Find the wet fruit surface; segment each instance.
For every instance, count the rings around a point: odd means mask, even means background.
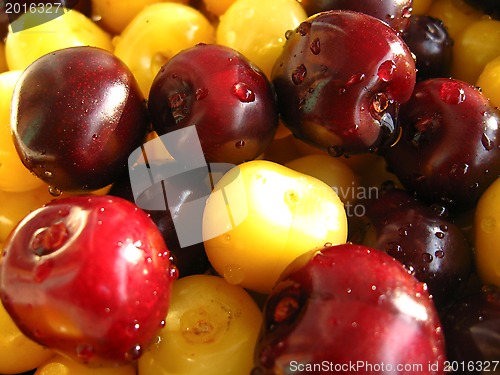
[[[239,163],[253,159],[262,153],[272,140],[278,125],[278,114],[275,96],[270,84],[265,75],[245,57],[232,48],[216,45],[205,45],[201,44],[177,54],[164,65],[154,80],[149,96],[149,108],[153,125],[159,136],[185,127],[195,125],[206,161],[211,162]],[[190,146],[181,142],[171,152],[181,152]]]
[[[284,122],[299,139],[328,151],[334,156],[372,151],[391,144],[398,136],[396,113],[399,105],[409,99],[415,83],[415,65],[410,52],[403,41],[396,35],[395,31],[379,20],[365,14],[345,11],[332,11],[313,16],[287,35],[287,42],[273,69],[272,79],[277,91],[280,112]]]
[[[500,112],[474,87],[458,80],[437,78],[418,83],[410,101],[401,107],[399,119],[402,129],[402,136],[398,143],[387,152],[385,156],[391,171],[395,173],[408,190],[416,193],[418,197],[429,203],[436,203],[463,210],[473,206],[488,186],[496,179],[500,172],[500,143],[499,134]]]
[[[114,197],[93,197],[81,196],[56,200],[28,216],[12,233],[4,245],[4,254],[0,268],[0,291],[3,304],[23,333],[32,339],[78,361],[94,365],[114,365],[136,360],[160,328],[168,308],[171,284],[177,273],[170,261],[170,254],[156,226],[146,214],[130,202]]]
[[[453,298],[456,292],[463,282],[467,280],[472,270],[472,250],[467,240],[459,228],[445,217],[439,215],[435,210],[421,203],[408,193],[402,190],[393,189],[385,192],[378,197],[366,203],[369,228],[363,243],[368,246],[384,251],[405,265],[408,270],[419,280],[426,283],[435,303],[441,307]]]
[[[443,370],[430,371],[427,364],[444,361],[444,343],[438,317],[424,284],[420,283],[404,269],[400,263],[382,252],[358,245],[349,244],[329,247],[299,257],[287,268],[267,300],[264,310],[264,324],[256,351],[256,361],[258,367],[253,374],[299,373],[304,374],[308,372],[306,364],[327,362],[339,366],[325,371],[349,373],[349,363],[385,364],[384,373],[405,374],[440,374]],[[364,367],[359,367],[355,370],[366,375],[374,371]],[[396,364],[415,364],[415,367],[398,368]],[[352,264],[356,264],[356,272],[352,271]]]
[[[93,47],[74,47],[46,55],[34,62],[21,76],[14,92],[11,122],[15,145],[25,166],[49,185],[62,191],[83,190],[94,190],[108,185],[126,171],[128,155],[141,144],[150,125],[143,97],[131,72],[122,62],[109,52]]]

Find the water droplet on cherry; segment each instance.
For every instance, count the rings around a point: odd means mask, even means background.
[[[377,74],[380,80],[387,82],[391,81],[393,76],[396,69],[396,64],[391,60],[386,60],[380,65],[378,69]]]
[[[321,46],[319,38],[316,38],[311,42],[310,47],[311,52],[315,55],[319,55],[321,51]]]
[[[243,148],[245,145],[245,141],[243,140],[239,140],[241,141],[236,142],[235,147],[239,149]]]
[[[307,74],[307,70],[304,64],[302,64],[295,68],[295,69],[292,74],[292,82],[296,85],[297,85],[301,84],[304,80]]]
[[[462,88],[460,82],[451,81],[450,82],[446,82],[441,85],[440,92],[440,97],[444,102],[448,104],[455,105],[462,103],[466,98],[464,89]]]
[[[427,263],[428,263],[432,262],[433,258],[432,254],[428,253],[423,253],[422,256],[422,260]]]
[[[248,87],[248,85],[242,82],[238,82],[240,83],[235,83],[232,88],[232,91],[234,95],[238,98],[238,100],[244,103],[249,103],[255,101],[256,97],[254,92]]]

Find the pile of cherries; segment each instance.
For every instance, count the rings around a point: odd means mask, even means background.
[[[10,224],[8,237],[0,232],[0,350],[0,374],[53,374],[59,365],[79,374],[227,374],[358,373],[441,374],[448,372],[475,374],[500,372],[500,257],[498,224],[500,159],[500,112],[496,103],[473,82],[455,78],[454,47],[460,40],[438,13],[456,5],[450,0],[372,0],[180,1],[168,2],[146,1],[126,20],[127,12],[115,19],[103,0],[67,3],[75,14],[104,33],[102,39],[48,51],[24,66],[15,57],[25,34],[6,31],[7,70],[16,71],[9,117],[12,145],[0,142],[0,177],[14,153],[26,188],[0,181],[0,225],[9,220],[8,201],[49,191]],[[230,168],[261,158],[280,165],[310,154],[336,161],[358,178],[343,188],[331,186],[343,200],[350,197],[358,209],[343,216],[349,226],[346,241],[332,243],[326,236],[285,267],[277,281],[257,268],[251,272],[273,288],[265,292],[245,284],[245,265],[235,263],[220,271],[208,248],[230,246],[222,257],[237,251],[247,255],[250,268],[256,253],[271,262],[251,241],[252,237],[274,238],[278,226],[245,235],[245,244],[228,231],[185,246],[178,227],[182,222],[192,238],[203,237],[206,222],[218,222],[225,207],[234,215],[235,196],[217,183]],[[124,52],[128,28],[139,26],[140,10],[158,6],[182,20],[194,29],[211,31],[175,52],[152,52],[147,66],[136,65],[134,53]],[[283,9],[278,23],[289,25],[277,34],[277,41],[257,48],[238,36],[239,23],[257,34],[259,29],[250,23],[267,5]],[[473,0],[455,9],[457,19],[478,16],[476,22],[490,21],[500,36],[499,6],[495,0]],[[224,191],[221,210],[195,216],[193,203],[213,198],[217,191]],[[305,197],[290,189],[284,199],[295,209]],[[273,165],[265,163],[251,181],[265,180]],[[300,225],[292,225],[285,243],[301,235]],[[322,166],[306,164],[304,174],[323,179],[314,171]],[[24,362],[2,336],[15,338]],[[500,78],[500,52],[489,61]],[[323,197],[307,197],[307,203],[321,205]],[[307,207],[292,217],[303,221]],[[196,140],[182,132],[194,128]],[[160,27],[162,21],[151,19],[151,27]],[[9,18],[14,23],[31,14]],[[261,215],[285,215],[280,210]],[[245,188],[258,186],[244,179]],[[0,87],[8,86],[1,73]],[[262,197],[262,206],[274,206]],[[264,216],[252,220],[273,222]],[[113,52],[113,42],[123,54]],[[239,39],[242,48],[230,44]],[[50,2],[40,2],[46,11]]]

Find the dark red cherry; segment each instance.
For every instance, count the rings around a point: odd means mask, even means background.
[[[4,306],[23,333],[36,342],[68,357],[95,366],[113,366],[135,362],[154,339],[168,311],[172,283],[178,275],[171,262],[170,254],[158,229],[146,213],[133,204],[118,197],[84,195],[54,200],[23,219],[5,242],[0,270],[0,295]]]
[[[478,89],[466,83],[454,79],[436,78],[423,81],[417,84],[411,99],[401,107],[399,117],[402,130],[402,137],[395,146],[387,150],[385,155],[389,168],[400,180],[406,188],[428,203],[435,203],[462,210],[472,207],[490,184],[500,175],[500,113]]]
[[[438,315],[424,284],[419,282],[396,260],[382,252],[359,245],[345,244],[322,248],[299,257],[284,271],[264,305],[264,320],[261,334],[256,346],[254,374],[360,373],[365,374],[381,373],[404,374],[442,374],[428,367],[428,363],[439,364],[444,360],[444,342]],[[384,365],[386,369],[373,370],[363,365],[367,363]],[[306,367],[306,364],[322,364],[326,366],[319,368]],[[416,367],[397,368],[397,364],[412,364]],[[349,363],[357,363],[356,368],[349,367]]]
[[[450,74],[453,52],[453,41],[449,35],[442,21],[430,16],[411,16],[410,23],[408,28],[401,36],[416,57],[417,79],[419,81],[430,78],[443,77],[447,78]]]
[[[236,164],[256,158],[265,150],[272,140],[278,125],[278,114],[275,95],[270,83],[262,71],[241,54],[231,48],[220,45],[206,45],[202,44],[182,51],[167,62],[162,68],[153,82],[149,96],[149,109],[154,128],[160,136],[173,131],[194,125],[196,129],[207,162],[219,162]],[[168,149],[172,154],[185,153],[191,145],[181,139],[175,147],[178,150]]]
[[[328,151],[335,156],[372,151],[392,144],[399,134],[396,118],[399,105],[409,99],[415,83],[415,63],[406,45],[394,30],[379,20],[365,14],[347,11],[331,11],[312,16],[293,31],[288,32],[284,48],[273,69],[272,78],[278,96],[279,108],[284,122],[297,138]]]
[[[43,56],[31,64],[22,74],[14,91],[11,122],[15,145],[25,166],[48,184],[63,191],[93,190],[104,187],[113,182],[126,171],[128,155],[141,144],[149,127],[149,120],[144,99],[132,73],[124,63],[108,51],[92,47],[74,47],[57,51]]]
[[[309,16],[321,12],[332,10],[350,10],[365,13],[380,19],[388,24],[398,32],[402,32],[407,28],[412,11],[412,0],[300,0],[301,3]]]
[[[369,228],[363,240],[363,244],[385,252],[401,262],[419,280],[426,283],[430,293],[433,297],[436,304],[443,306],[452,299],[455,293],[468,278],[472,270],[472,250],[465,236],[457,226],[445,217],[441,216],[433,209],[421,203],[408,193],[398,189],[385,190],[378,196],[363,202],[366,209],[366,217]]]

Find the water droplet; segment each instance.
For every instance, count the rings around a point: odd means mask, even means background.
[[[448,104],[455,105],[462,103],[466,97],[465,92],[460,82],[449,80],[451,81],[445,82],[441,85],[440,92],[440,97],[444,102]]]
[[[327,152],[328,150],[328,154],[334,157],[339,157],[343,155],[345,151],[344,150],[341,146],[329,146]]]
[[[352,75],[346,83],[347,86],[349,86],[357,83],[361,83],[365,78],[366,77],[365,74],[361,73],[357,74]]]
[[[245,276],[245,275],[241,266],[233,264],[234,265],[228,265],[225,269],[223,273],[223,276],[226,281],[231,284],[235,285],[239,284],[244,280]]]
[[[98,139],[98,134],[93,134],[92,136],[92,140],[95,141]]]
[[[199,101],[202,100],[207,97],[209,92],[207,88],[200,88],[196,90],[195,95],[195,100]]]
[[[407,18],[411,17],[412,11],[413,11],[412,7],[404,7],[402,11],[402,16],[403,18]]]
[[[346,290],[349,295],[352,291],[352,289],[351,288],[347,288],[347,290]]]
[[[51,178],[53,177],[53,173],[50,171],[44,171],[44,176],[47,178]]]
[[[387,253],[388,254],[394,257],[395,257],[400,253],[402,252],[402,248],[400,244],[396,242],[388,242],[385,248],[385,249]]]
[[[404,228],[399,228],[398,231],[399,236],[402,236],[403,237],[408,235],[408,233],[406,229]]]
[[[233,85],[232,90],[233,93],[238,99],[239,100],[244,103],[249,103],[255,101],[256,97],[254,92],[250,89],[248,85],[242,82],[238,82]]]
[[[326,242],[323,246],[324,247],[331,247],[334,245],[330,242]]]
[[[438,227],[442,230],[440,231],[447,232],[449,228],[448,225],[444,224],[442,224]]]
[[[483,146],[486,151],[489,151],[493,149],[494,145],[490,138],[485,134],[483,133],[482,135],[481,142]]]
[[[130,361],[135,361],[138,359],[139,359],[142,354],[142,347],[139,345],[134,345],[126,354],[126,358]]]
[[[463,176],[467,173],[469,169],[469,165],[464,163],[454,163],[451,167],[449,173],[450,177],[455,178],[459,178]]]
[[[377,73],[379,79],[385,82],[388,82],[392,80],[394,73],[396,69],[396,64],[391,60],[385,60],[379,67]]]
[[[161,320],[159,324],[160,329],[161,328],[165,327],[166,324],[165,320]]]
[[[373,291],[376,291],[377,288],[376,285],[372,285],[371,288]]]
[[[293,30],[287,30],[285,33],[285,37],[287,40],[290,39],[294,32]]]
[[[422,255],[422,259],[423,261],[428,263],[432,262],[433,258],[432,254],[428,253],[423,253]]]
[[[292,82],[296,85],[297,85],[301,84],[304,80],[307,74],[307,70],[304,64],[302,64],[295,68],[295,69],[292,74]]]
[[[321,51],[321,44],[319,38],[316,38],[311,42],[310,47],[311,52],[315,55],[319,55]]]
[[[303,21],[299,26],[297,30],[298,32],[301,36],[305,36],[309,34],[311,27],[312,26],[310,22]]]
[[[445,235],[443,232],[436,232],[435,235],[437,238],[442,239],[446,236]]]
[[[239,149],[243,148],[245,145],[245,141],[243,140],[239,140],[241,141],[236,142],[235,147]]]
[[[92,345],[85,344],[81,344],[76,347],[76,355],[80,360],[84,362],[88,362],[93,357],[95,353],[94,349]]]
[[[167,271],[170,278],[170,279],[175,280],[179,278],[179,271],[177,267],[173,264],[171,264],[168,269]]]
[[[435,257],[441,259],[444,257],[444,251],[440,250],[439,250],[435,252]]]
[[[49,186],[48,189],[49,194],[54,197],[57,197],[61,195],[62,194],[62,190],[58,188],[53,186]]]

